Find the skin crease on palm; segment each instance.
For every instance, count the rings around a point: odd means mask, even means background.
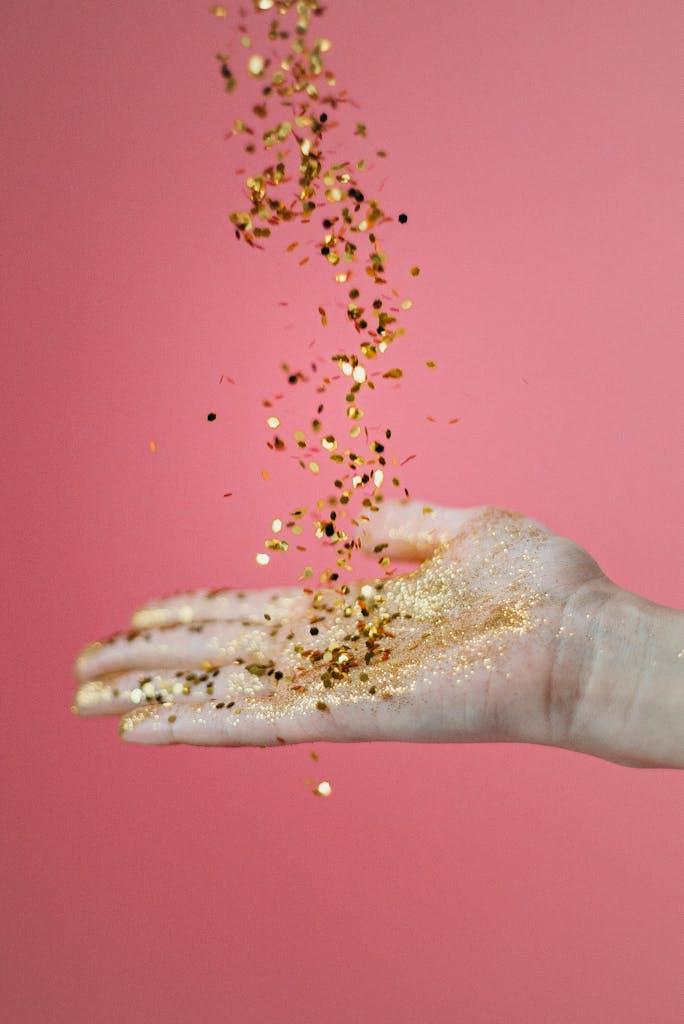
[[[429,508],[415,502],[386,502],[368,525],[362,543],[369,552],[384,543],[391,558],[419,562],[412,573],[354,585],[346,596],[328,590],[312,605],[312,595],[300,590],[195,592],[149,603],[132,617],[132,630],[86,648],[76,661],[78,688],[74,709],[82,715],[122,714],[121,734],[125,740],[152,744],[265,745],[311,741],[399,740],[420,742],[509,741],[569,746],[569,728],[576,709],[581,643],[573,655],[574,670],[568,671],[565,651],[588,608],[600,608],[618,588],[605,577],[596,562],[579,546],[522,515],[489,507],[461,510]]]

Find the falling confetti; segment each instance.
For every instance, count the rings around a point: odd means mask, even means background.
[[[388,466],[406,466],[416,455],[400,460],[391,448],[392,429],[369,421],[366,400],[378,386],[397,388],[405,373],[394,358],[388,369],[385,356],[406,332],[401,319],[414,303],[391,284],[393,269],[380,237],[386,225],[408,223],[406,212],[386,213],[376,195],[382,188],[364,186],[375,157],[385,159],[386,149],[370,149],[362,159],[342,159],[341,112],[351,101],[327,63],[332,41],[312,32],[314,17],[324,12],[317,0],[253,0],[253,18],[241,7],[227,52],[217,54],[219,74],[233,106],[237,88],[244,83],[246,100],[227,133],[232,145],[243,149],[245,204],[228,215],[237,241],[255,249],[265,248],[274,233],[286,225],[299,233],[281,249],[302,268],[312,259],[324,262],[343,302],[313,305],[323,332],[339,348],[302,367],[280,364],[287,387],[315,391],[315,411],[299,424],[290,424],[282,409],[283,392],[264,398],[269,450],[285,454],[322,485],[318,498],[305,507],[271,516],[271,535],[255,558],[258,565],[267,567],[273,555],[306,551],[305,530],[323,549],[328,566],[316,575],[312,565],[303,566],[299,575],[312,599],[311,635],[317,635],[326,609],[322,588],[331,588],[346,601],[355,630],[365,643],[362,665],[344,642],[321,653],[301,648],[302,670],[317,664],[325,688],[336,686],[353,671],[390,658],[391,624],[383,609],[382,582],[354,596],[344,579],[350,579],[361,528],[379,509],[389,486],[409,492],[398,475],[389,475]],[[249,666],[275,675],[276,681],[298,692],[297,669],[286,677],[273,666]],[[383,544],[373,552],[384,575],[395,572]],[[361,146],[368,145],[369,126],[357,120],[352,134]],[[330,796],[331,784],[323,780],[312,792]],[[404,268],[403,274],[416,278],[420,267]],[[214,7],[211,14],[225,19],[227,9]],[[321,714],[329,711],[325,700],[314,705]]]

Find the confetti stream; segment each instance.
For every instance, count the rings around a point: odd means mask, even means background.
[[[318,34],[323,8],[316,0],[252,0],[253,14],[240,7],[226,51],[216,55],[221,80],[233,106],[239,87],[243,110],[235,112],[226,138],[241,152],[245,201],[228,215],[237,241],[261,250],[279,229],[290,235],[280,252],[303,268],[313,259],[326,267],[340,301],[312,304],[323,332],[338,348],[316,356],[308,371],[281,364],[287,386],[313,394],[315,412],[294,425],[281,404],[283,393],[263,398],[263,408],[278,410],[267,416],[268,449],[275,453],[297,446],[293,461],[320,484],[319,495],[304,508],[270,517],[271,534],[255,557],[258,565],[268,566],[272,552],[307,552],[302,534],[306,529],[322,549],[327,565],[314,580],[313,565],[301,566],[300,581],[309,581],[313,617],[325,614],[323,588],[331,588],[348,603],[350,623],[365,642],[365,667],[391,656],[380,590],[361,598],[353,597],[344,579],[350,579],[359,545],[358,529],[378,511],[389,486],[408,492],[399,476],[387,474],[387,465],[403,467],[417,456],[411,455],[398,462],[390,427],[366,417],[368,399],[376,388],[399,388],[405,372],[395,361],[386,369],[386,355],[406,332],[400,318],[414,303],[393,286],[390,254],[380,238],[386,228],[409,221],[406,212],[386,213],[377,197],[383,186],[373,186],[370,173],[376,157],[384,160],[388,152],[381,148],[356,154],[368,145],[369,129],[361,120],[345,130],[344,115],[352,102],[327,63],[332,41]],[[346,650],[309,651],[302,646],[302,669],[318,664],[324,687],[339,685],[356,666]],[[377,550],[377,563],[385,576],[395,572],[385,551]],[[324,780],[313,792],[330,795],[330,783]],[[210,13],[224,19],[227,9],[214,7]],[[407,276],[419,277],[420,267],[411,266]],[[286,684],[297,688],[297,669]],[[326,701],[317,702],[317,711],[328,712]],[[260,475],[267,481],[270,473],[263,467]]]

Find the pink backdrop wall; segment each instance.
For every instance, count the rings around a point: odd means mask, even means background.
[[[14,1021],[430,1022],[675,1022],[682,1019],[683,781],[676,773],[631,771],[567,752],[517,747],[320,746],[319,774],[334,784],[330,800],[315,800],[304,780],[314,772],[306,749],[238,751],[124,748],[113,720],[81,721],[70,714],[72,657],[82,643],[121,626],[141,599],[180,587],[263,583],[253,560],[274,502],[260,474],[262,395],[275,386],[278,363],[316,332],[314,289],[275,246],[271,255],[248,254],[232,240],[226,215],[237,197],[233,153],[221,138],[234,113],[222,92],[212,54],[223,46],[224,27],[192,0],[117,4],[37,1],[4,12],[3,148],[3,387],[4,538],[8,543],[4,629],[3,1018]],[[396,242],[397,265],[420,264],[403,364],[416,366],[397,429],[399,447],[418,454],[405,473],[414,494],[454,506],[491,502],[525,511],[586,545],[616,581],[657,601],[682,606],[682,428],[677,286],[682,267],[674,225],[681,21],[676,2],[446,2],[330,0],[325,23],[337,75],[359,100],[374,141],[389,150],[383,201],[411,217]],[[449,429],[426,422],[426,413],[462,421]],[[441,372],[428,378],[423,359],[437,358]]]

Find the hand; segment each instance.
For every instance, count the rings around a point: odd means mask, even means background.
[[[387,503],[374,515],[363,541],[366,550],[423,563],[411,574],[350,585],[348,594],[323,590],[316,599],[301,589],[199,592],[152,602],[133,615],[133,630],[86,648],[75,665],[81,681],[74,707],[81,715],[123,713],[121,732],[124,740],[151,744],[264,745],[310,741],[502,741],[535,742],[584,750],[624,763],[650,763],[648,753],[630,749],[630,739],[620,736],[620,692],[613,712],[595,686],[596,643],[604,610],[625,593],[606,578],[594,560],[580,547],[519,514],[488,507],[468,510],[428,509],[415,502]],[[597,725],[595,708],[607,713],[608,726]],[[588,715],[589,725],[578,733],[576,724]]]

